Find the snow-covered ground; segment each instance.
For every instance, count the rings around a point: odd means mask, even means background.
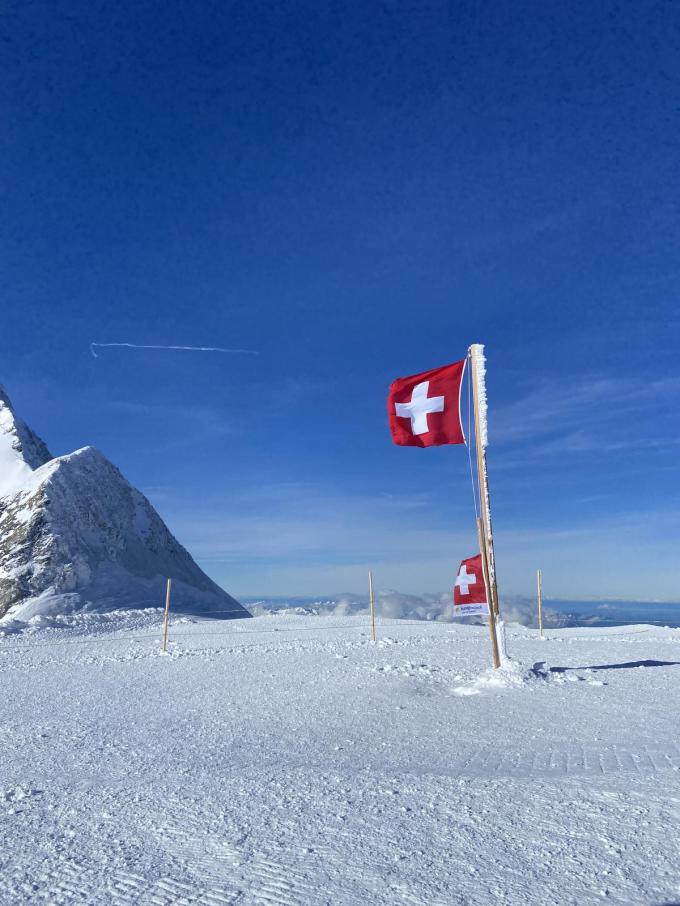
[[[506,630],[511,663],[493,676],[488,670],[488,636],[485,627],[383,620],[374,646],[364,617],[274,615],[229,622],[176,619],[171,627],[171,654],[159,652],[160,614],[151,612],[71,618],[66,629],[53,620],[0,637],[0,904],[266,904],[443,906],[447,904],[656,904],[680,902],[680,743],[680,630],[645,626],[551,630],[544,642],[525,627]]]

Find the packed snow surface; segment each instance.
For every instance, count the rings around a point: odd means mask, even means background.
[[[500,671],[490,671],[486,627],[382,620],[373,645],[365,617],[275,615],[229,622],[182,617],[172,621],[169,654],[159,652],[160,612],[155,610],[42,618],[0,636],[0,667],[3,698],[0,725],[0,904],[248,904],[294,906],[501,904],[668,904],[680,901],[680,754],[677,725],[680,708],[680,630],[645,626],[551,630],[543,642],[528,628],[507,629],[508,660]]]

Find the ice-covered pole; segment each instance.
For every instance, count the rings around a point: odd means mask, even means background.
[[[486,574],[490,627],[494,667],[500,666],[497,637],[496,622],[499,613],[490,507],[485,449],[488,442],[487,415],[487,401],[485,379],[486,369],[485,365],[484,346],[480,344],[473,344],[469,350],[473,395],[475,427],[475,440],[481,514],[481,526],[480,539],[482,560],[486,562]]]

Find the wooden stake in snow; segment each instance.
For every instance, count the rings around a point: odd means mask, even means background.
[[[478,523],[480,530],[480,544],[489,608],[489,625],[492,647],[492,660],[494,669],[500,666],[497,631],[497,620],[499,611],[490,509],[485,450],[487,443],[487,409],[485,379],[485,367],[484,346],[474,343],[469,349],[473,392],[476,453],[481,513],[481,518]]]
[[[370,609],[372,633],[372,641],[376,642],[375,610],[375,606],[373,588],[372,573],[369,569],[368,576]]]
[[[171,579],[168,577],[166,587],[166,595],[164,617],[164,622],[162,646],[162,651],[167,653],[168,624],[170,607],[171,587]]]
[[[537,571],[537,589],[538,611],[539,635],[540,639],[544,637],[543,632],[542,596],[542,574],[540,568]]]

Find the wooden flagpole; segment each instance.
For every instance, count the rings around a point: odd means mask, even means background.
[[[484,372],[484,360],[483,346],[479,344],[473,344],[470,348],[470,357],[472,372],[473,394],[475,425],[476,454],[479,482],[480,502],[491,588],[491,601],[495,614],[499,615],[498,597],[495,570],[495,564],[486,461],[485,449],[486,445],[486,429],[482,430],[482,405],[486,411]]]
[[[162,647],[162,652],[167,652],[168,625],[170,604],[171,586],[171,579],[168,577],[166,587],[166,596],[164,616],[164,623]]]
[[[492,659],[494,668],[499,668],[500,662],[496,622],[499,612],[491,522],[485,451],[486,441],[486,401],[484,387],[484,361],[483,346],[474,343],[469,349],[473,392],[476,454],[480,497],[481,518],[478,524],[482,559],[484,569],[489,609],[489,625],[492,644]],[[484,430],[482,426],[482,405],[484,409]]]
[[[369,570],[368,574],[369,592],[370,609],[372,632],[372,641],[376,642],[375,610],[374,597],[372,576],[372,572]]]
[[[537,589],[538,611],[539,636],[542,640],[543,636],[543,625],[542,602],[542,573],[539,568],[537,571]]]
[[[486,548],[483,535],[483,526],[481,518],[477,518],[477,525],[481,556],[483,575],[487,596],[487,602],[489,606],[489,629],[492,653],[492,663],[495,670],[500,666],[500,657],[495,616],[489,600],[490,596],[489,594],[490,584],[488,569],[488,561],[486,555]]]

